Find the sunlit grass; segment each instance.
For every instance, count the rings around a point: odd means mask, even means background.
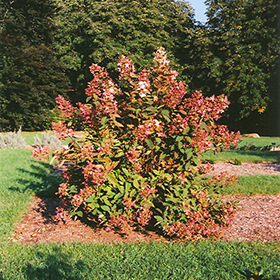
[[[213,162],[222,161],[229,162],[227,161],[232,161],[235,159],[237,159],[243,162],[250,162],[254,163],[267,162],[271,162],[275,163],[280,162],[280,151],[253,151],[233,150],[223,152],[214,154],[211,152],[206,152],[206,153],[202,155],[202,159],[205,160],[212,160]]]
[[[213,242],[203,241],[180,244],[149,243],[108,245],[84,243],[53,244],[34,246],[26,246],[14,244],[1,248],[0,275],[4,279],[75,279],[119,279],[123,280],[140,279],[220,279],[225,280],[242,279],[235,270],[245,271],[246,269],[252,271],[259,265],[263,267],[265,276],[279,275],[280,267],[280,253],[276,248],[274,244],[266,243],[222,242]]]
[[[50,165],[45,163],[39,162],[31,158],[31,151],[27,149],[4,149],[0,151],[0,242],[8,238],[15,224],[23,215],[31,201],[33,195],[53,195],[60,179],[54,176],[50,175]]]
[[[275,147],[276,146],[280,145],[280,137],[263,137],[257,138],[245,137],[241,137],[241,139],[238,143],[237,147],[241,147],[247,145],[245,146],[249,146],[253,145],[257,147],[262,147],[270,145],[272,145],[272,143],[275,143]]]
[[[280,253],[272,243],[220,242],[202,241],[182,244],[166,243],[112,244],[73,243],[59,244],[44,244],[36,246],[29,246],[9,242],[9,238],[16,224],[23,216],[34,195],[51,196],[55,193],[60,179],[50,174],[51,166],[30,158],[31,152],[26,149],[6,149],[0,151],[0,279],[108,279],[239,279],[243,279],[235,271],[253,270],[259,265],[263,266],[265,276],[269,277],[273,275],[280,277]],[[279,189],[280,176],[269,176],[255,175],[253,176],[241,176],[235,189],[225,190],[225,193],[239,194],[243,192],[250,194],[259,193],[276,194]]]
[[[232,187],[226,187],[224,188],[222,193],[225,194],[236,194],[253,195],[258,194],[273,195],[280,194],[280,175],[252,175],[248,176],[240,176],[236,185]]]
[[[222,161],[227,161],[225,162],[232,161],[237,159],[243,162],[250,162],[254,163],[265,162],[271,162],[275,163],[280,162],[280,151],[259,150],[259,148],[268,146],[274,144],[275,147],[280,145],[280,137],[266,137],[254,138],[242,137],[237,146],[237,149],[224,151],[225,152],[216,153],[214,154],[211,150],[202,155],[202,160],[209,160],[213,162]],[[254,151],[250,150],[238,150],[245,146],[249,147],[254,146],[258,149]]]

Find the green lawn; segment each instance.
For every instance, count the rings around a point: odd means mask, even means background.
[[[247,145],[245,146],[249,146],[253,145],[257,147],[263,147],[269,145],[273,144],[271,143],[276,143],[276,146],[280,145],[280,137],[263,137],[257,138],[245,137],[241,137],[241,138],[237,146],[237,147],[241,147]]]
[[[36,161],[35,159],[31,158],[31,151],[27,149],[5,149],[0,151],[0,241],[6,240],[14,227],[15,222],[21,218],[32,199],[32,195],[53,195],[58,182],[59,182],[60,178],[50,175],[50,165],[45,163]]]
[[[154,279],[181,279],[219,279],[224,280],[243,279],[234,271],[239,270],[243,271],[247,269],[251,271],[259,265],[263,267],[265,275],[270,276],[280,272],[280,253],[276,248],[274,244],[264,243],[217,242],[213,243],[204,241],[183,244],[143,243],[138,244],[100,245],[78,243],[56,244],[33,246],[26,246],[14,244],[0,248],[1,257],[0,264],[0,273],[3,279],[50,279],[54,280],[71,279],[115,279],[127,280]]]
[[[240,194],[249,195],[262,194],[266,195],[271,194],[271,195],[280,194],[280,175],[254,175],[252,176],[240,176],[236,185],[232,187],[227,187],[223,190],[223,194]]]
[[[209,151],[202,155],[202,160],[211,160],[212,162],[223,161],[232,161],[237,159],[243,162],[251,162],[255,163],[262,162],[280,162],[280,151],[267,151],[257,150],[253,151],[249,150],[237,150],[245,146],[247,147],[254,146],[258,148],[267,146],[273,144],[271,143],[276,143],[275,146],[280,145],[280,137],[268,137],[254,138],[242,137],[237,146],[237,149],[233,149],[219,153],[214,153]]]
[[[50,165],[32,159],[30,150],[20,149],[0,150],[0,279],[120,279],[243,279],[234,271],[239,270],[243,271],[247,269],[252,271],[259,265],[263,266],[265,276],[276,275],[280,278],[280,252],[276,249],[277,244],[267,243],[227,242],[222,241],[216,242],[205,241],[182,244],[150,243],[108,245],[85,243],[50,244],[46,245],[29,246],[11,243],[9,239],[17,221],[21,219],[34,195],[47,196],[52,196],[57,189],[60,179],[50,174]],[[267,186],[269,181],[274,187],[266,188],[266,193],[277,193],[278,176],[258,178],[253,176],[241,179],[239,183],[245,189],[250,187],[250,193],[258,192],[265,189],[261,186],[256,187],[258,181]],[[237,189],[232,193],[238,193]]]

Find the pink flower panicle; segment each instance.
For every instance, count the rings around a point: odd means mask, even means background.
[[[52,129],[55,134],[56,134],[57,138],[61,140],[65,140],[65,138],[69,137],[73,137],[75,135],[75,131],[71,128],[67,128],[66,124],[65,124],[61,121],[57,122],[53,122],[52,125]]]
[[[88,143],[84,143],[80,148],[80,158],[83,160],[91,160],[93,156],[94,151],[94,147],[91,143],[87,142]]]
[[[154,62],[156,66],[157,67],[153,69],[156,70],[156,68],[161,69],[165,69],[169,66],[170,62],[167,58],[167,55],[164,48],[162,47],[161,47],[157,49],[157,50],[154,54],[154,58],[153,62]]]
[[[130,83],[131,81],[132,83],[132,79],[131,78],[135,77],[135,67],[131,60],[126,57],[127,56],[122,55],[119,59],[118,64],[119,75],[119,79],[120,81],[123,77],[127,77]]]
[[[174,109],[175,107],[181,103],[183,97],[185,96],[186,92],[186,88],[184,83],[182,82],[177,83],[177,81],[175,81],[173,86],[171,86],[168,92],[164,97],[162,101],[162,103]]]
[[[82,123],[87,124],[89,124],[90,127],[93,120],[93,115],[92,106],[87,104],[83,104],[79,102],[78,104],[77,102],[78,108],[79,106],[79,111],[78,115],[83,119]]]
[[[148,225],[150,220],[151,220],[152,215],[152,211],[148,209],[150,208],[145,207],[141,207],[141,208],[137,210],[134,216],[134,218],[139,225],[144,226]]]
[[[71,221],[71,215],[67,213],[63,207],[61,206],[59,207],[57,207],[56,212],[55,221],[62,221],[66,223],[70,221]]]
[[[126,153],[126,157],[128,161],[132,163],[136,172],[141,173],[142,171],[142,166],[139,161],[140,154],[141,153],[137,151],[136,147],[133,148]]]
[[[229,102],[227,98],[223,95],[222,95],[215,97],[214,95],[210,97],[203,97],[201,91],[195,91],[190,98],[186,98],[183,105],[184,109],[188,112],[188,116],[191,117],[194,124],[198,124],[203,120],[207,120],[212,119],[217,120],[221,117],[220,116],[228,106]]]
[[[50,152],[50,146],[45,146],[41,147],[36,147],[36,148],[32,150],[32,155],[30,155],[36,159],[44,161],[47,161],[47,157],[49,156]]]
[[[93,188],[87,186],[87,187],[80,189],[79,193],[74,195],[71,200],[71,204],[75,206],[76,207],[83,205],[81,204],[86,205],[86,199],[92,196],[94,192]]]
[[[61,95],[58,95],[57,99],[56,97],[56,102],[58,105],[59,110],[60,108],[61,117],[63,118],[70,119],[74,116],[76,108],[73,106],[72,106],[70,102],[66,100]]]
[[[154,134],[152,133],[157,133],[157,136],[160,137],[164,137],[165,133],[164,134],[162,123],[156,119],[151,119],[138,126],[134,131],[133,134],[134,134],[136,139],[138,139],[142,141],[146,139],[148,139],[149,135]]]
[[[135,228],[137,228],[132,224],[134,224],[133,219],[133,215],[132,213],[128,214],[129,213],[119,214],[118,211],[115,215],[112,215],[111,214],[110,219],[107,224],[107,230],[113,229],[113,228],[117,229],[116,228],[120,229],[121,233],[125,234],[126,235],[130,235]]]
[[[138,80],[136,84],[136,89],[139,93],[139,95],[142,99],[144,97],[152,91],[151,84],[150,85],[150,80],[148,78],[147,70],[145,69],[143,69],[139,74]]]
[[[99,186],[105,182],[107,178],[107,175],[102,165],[98,165],[94,164],[90,161],[88,161],[86,166],[84,167],[82,172],[84,175],[85,182],[82,184],[88,185],[88,184],[92,185],[96,185]]]
[[[86,94],[91,97],[96,101],[96,113],[103,115],[109,115],[111,118],[113,115],[118,113],[118,105],[115,99],[114,95],[120,95],[121,93],[120,89],[116,86],[105,70],[105,69],[101,67],[96,64],[94,64],[89,68],[94,77],[92,81],[88,84],[88,88],[86,90]],[[85,110],[85,107],[82,108]]]
[[[111,143],[102,143],[101,147],[97,148],[97,151],[101,154],[109,156],[113,154],[112,147]]]

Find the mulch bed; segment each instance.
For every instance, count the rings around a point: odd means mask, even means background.
[[[60,204],[58,198],[41,198],[35,197],[28,212],[24,217],[22,222],[18,224],[17,228],[11,238],[12,242],[20,242],[26,244],[36,244],[54,242],[82,242],[105,243],[118,243],[160,241],[167,241],[164,237],[152,231],[144,232],[133,232],[130,236],[126,237],[112,231],[108,232],[101,228],[93,224],[85,223],[79,220],[71,221],[66,224],[61,222],[57,223],[54,219],[56,207]],[[236,217],[231,227],[227,229],[222,229],[224,239],[228,241],[232,240],[243,241],[260,241],[264,242],[271,241],[275,241],[280,242],[280,195],[256,195],[252,196],[225,196],[224,199],[229,200],[239,201],[239,206]],[[217,163],[215,173],[222,171],[227,171],[231,174],[244,175],[261,174],[280,175],[280,164],[247,164],[243,163],[240,167],[225,163]]]

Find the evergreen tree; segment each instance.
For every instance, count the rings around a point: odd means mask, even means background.
[[[1,59],[0,68],[1,81],[0,102],[0,126],[1,130],[12,130],[20,128],[27,130],[39,130],[48,128],[50,112],[55,106],[55,97],[59,94],[66,95],[68,88],[67,79],[54,55],[52,34],[53,30],[50,20],[52,16],[53,8],[50,1],[34,0],[27,0],[25,1],[7,1],[5,8],[1,9],[2,19],[2,23],[0,37]]]

